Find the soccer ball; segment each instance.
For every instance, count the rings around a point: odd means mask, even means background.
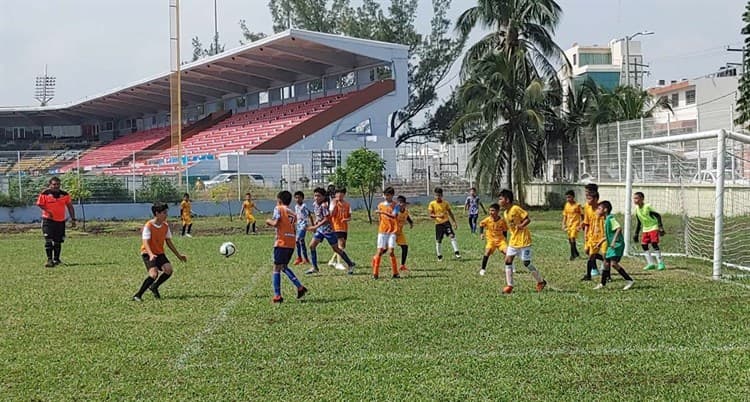
[[[231,242],[225,242],[220,246],[219,251],[220,254],[226,257],[229,257],[236,253],[236,248],[234,244]]]

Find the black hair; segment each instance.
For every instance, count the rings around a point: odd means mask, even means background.
[[[500,209],[501,209],[499,204],[498,203],[494,203],[489,206],[489,209],[494,209],[498,211],[500,211]]]
[[[245,196],[249,195],[252,196],[250,192],[247,192],[246,191]]]
[[[601,207],[602,207],[608,212],[606,213],[611,213],[612,209],[612,204],[608,201],[604,200],[606,201],[601,201],[598,206]]]
[[[304,193],[301,191],[296,191],[294,194],[295,198],[297,196],[299,196],[303,198],[304,198]]]
[[[386,187],[383,191],[383,194],[394,195],[395,193],[395,191],[393,187],[389,186],[390,187]]]
[[[500,197],[508,199],[511,204],[514,200],[514,196],[512,191],[507,189],[503,189],[499,194],[499,199]]]
[[[48,185],[52,183],[52,182],[56,182],[60,183],[61,181],[60,177],[54,176],[48,180]]]
[[[286,206],[290,205],[292,199],[292,195],[289,191],[285,190],[281,191],[277,194],[277,199],[279,199],[282,203],[282,204]]]
[[[346,188],[344,187],[340,187],[335,190],[335,193],[339,193],[346,194],[347,192]]]
[[[599,199],[600,195],[598,192],[590,192],[586,194],[592,197],[592,198]]]
[[[598,189],[599,187],[598,185],[594,183],[590,183],[585,186],[585,189],[586,193],[598,193]]]
[[[151,208],[152,213],[154,216],[158,213],[168,210],[168,205],[167,203],[159,202],[154,202]]]
[[[442,196],[443,194],[443,189],[441,187],[437,187],[434,189],[434,193],[437,195],[438,195]]]
[[[475,187],[471,187],[469,190],[471,191],[472,190],[476,192],[476,188]]]
[[[183,199],[185,196],[189,197],[189,192],[188,194],[187,192],[183,194]]]
[[[565,196],[570,196],[575,197],[575,192],[572,190],[568,190],[565,194]]]
[[[645,199],[645,197],[644,193],[639,191],[640,192],[635,192],[634,195],[636,195],[642,198],[643,199]]]
[[[313,190],[314,194],[320,194],[324,196],[327,196],[328,193],[327,190],[321,187],[318,187]]]
[[[402,202],[406,203],[406,199],[405,196],[401,195],[397,196],[397,202]]]

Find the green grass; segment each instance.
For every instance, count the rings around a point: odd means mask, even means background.
[[[348,250],[360,266],[354,278],[328,268],[315,277],[306,277],[298,266],[294,269],[310,292],[303,302],[295,300],[291,283],[283,278],[284,304],[271,305],[271,232],[244,237],[242,222],[216,218],[195,220],[193,239],[175,238],[176,246],[189,257],[188,263],[174,262],[176,274],[163,287],[160,302],[147,295],[141,305],[129,300],[146,275],[138,254],[140,222],[88,224],[98,235],[72,232],[62,251],[66,266],[45,270],[40,230],[4,235],[0,241],[0,274],[3,278],[0,302],[0,400],[574,400],[742,400],[750,393],[749,299],[750,281],[737,274],[731,282],[711,282],[709,264],[670,258],[666,272],[643,272],[641,259],[625,259],[624,264],[637,280],[632,291],[620,291],[623,282],[615,273],[615,281],[604,291],[591,290],[596,283],[578,281],[584,270],[584,261],[569,262],[558,212],[533,212],[534,260],[551,285],[541,294],[535,293],[530,275],[518,269],[516,293],[506,297],[499,293],[504,281],[499,257],[491,259],[487,276],[478,276],[483,243],[469,234],[462,216],[458,237],[465,259],[435,262],[433,228],[417,207],[418,225],[409,232],[412,274],[400,280],[370,280],[368,263],[374,250],[375,229],[357,215]],[[218,246],[229,239],[238,246],[238,254],[226,260],[218,254]],[[321,261],[331,256],[328,247],[321,248]],[[443,249],[448,256],[451,244],[444,242]]]

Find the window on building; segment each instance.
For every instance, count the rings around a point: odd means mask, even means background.
[[[694,104],[696,101],[696,95],[695,90],[689,90],[685,92],[686,104],[689,105]]]
[[[611,54],[607,53],[580,53],[579,61],[578,66],[594,65],[607,65],[611,64]]]
[[[677,93],[675,93],[671,95],[671,101],[670,99],[671,106],[675,107],[679,106],[679,94]]]

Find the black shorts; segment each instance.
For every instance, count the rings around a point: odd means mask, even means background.
[[[621,260],[622,256],[611,256],[605,258],[605,263],[617,262],[618,264]]]
[[[454,232],[450,221],[448,221],[443,223],[435,225],[435,231],[436,241],[441,242],[444,236],[454,237]]]
[[[60,243],[64,242],[65,236],[65,221],[56,221],[49,219],[43,219],[42,224],[42,229],[44,238]]]
[[[155,260],[150,260],[149,255],[146,253],[142,254],[142,258],[146,267],[147,271],[152,268],[156,268],[157,270],[161,271],[164,265],[170,263],[168,259],[165,254],[157,254]]]
[[[294,253],[294,249],[292,248],[274,247],[274,257],[273,255],[275,265],[282,265],[286,266],[290,262],[292,257]]]
[[[348,233],[343,231],[339,231],[335,232],[337,239],[344,239],[346,240],[348,236]]]

